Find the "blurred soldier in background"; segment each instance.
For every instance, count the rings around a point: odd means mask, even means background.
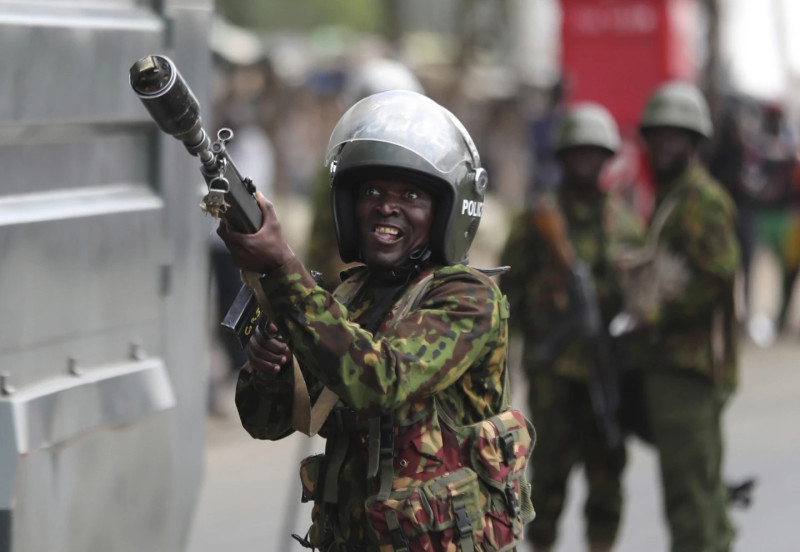
[[[724,98],[716,120],[713,138],[706,143],[706,161],[709,172],[728,192],[735,203],[737,215],[736,220],[736,232],[740,248],[743,289],[742,320],[748,320],[751,291],[751,275],[752,261],[756,246],[757,228],[757,201],[748,184],[748,161],[750,157],[744,127],[740,102],[734,96]]]
[[[565,502],[568,477],[574,466],[583,465],[589,489],[585,507],[589,551],[610,551],[618,533],[622,504],[621,478],[627,456],[618,431],[610,443],[608,431],[601,431],[606,415],[615,426],[615,358],[608,357],[608,323],[621,306],[622,295],[612,261],[616,249],[635,246],[643,233],[633,213],[600,190],[601,170],[619,149],[620,139],[615,121],[604,107],[586,102],[568,109],[555,133],[554,151],[561,180],[557,189],[537,198],[533,208],[515,217],[500,261],[512,267],[502,278],[501,287],[510,299],[512,328],[521,332],[524,342],[522,365],[529,380],[529,405],[537,430],[532,495],[537,514],[527,533],[537,552],[551,550],[556,540],[558,522]],[[592,385],[606,391],[607,412],[599,412],[591,399]],[[591,316],[590,308],[599,309],[597,335],[586,335],[585,323]],[[612,389],[603,389],[598,370],[612,371]],[[583,304],[592,294],[597,305]],[[599,345],[605,346],[605,357],[597,354]],[[587,284],[593,288],[593,294],[579,288]],[[581,269],[589,279],[578,281]]]
[[[774,254],[779,267],[780,281],[777,287],[779,295],[779,308],[775,323],[778,334],[784,331],[791,302],[792,294],[800,263],[800,230],[798,226],[797,211],[800,194],[798,186],[800,167],[798,163],[797,139],[786,119],[783,106],[778,103],[770,102],[763,106],[760,131],[751,147],[751,163],[748,184],[759,201],[758,218],[759,238]]]
[[[320,167],[312,187],[312,220],[306,256],[306,265],[323,274],[323,287],[331,291],[340,283],[340,274],[347,266],[339,257],[334,227],[333,211],[330,200],[331,192],[329,172],[325,167]],[[376,93],[391,90],[408,90],[424,94],[422,85],[410,70],[401,63],[381,58],[364,62],[347,78],[342,95],[342,103],[345,109],[366,97]]]
[[[646,248],[619,260],[627,273],[625,313],[614,320],[611,330],[620,334],[631,331],[630,337],[646,345],[646,355],[639,360],[648,438],[658,451],[665,509],[673,552],[725,552],[730,550],[734,532],[728,518],[725,487],[721,475],[723,452],[721,414],[737,383],[737,336],[734,312],[734,279],[739,266],[739,251],[734,229],[735,207],[730,197],[699,163],[697,153],[700,141],[711,136],[712,126],[706,101],[695,85],[675,81],[658,88],[648,100],[639,126],[657,188],[656,209],[648,227]]]

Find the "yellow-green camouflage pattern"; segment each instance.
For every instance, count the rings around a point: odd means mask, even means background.
[[[501,257],[501,264],[511,265],[510,271],[501,277],[500,287],[508,296],[511,308],[510,326],[522,334],[524,341],[522,365],[528,374],[543,371],[583,381],[587,380],[587,357],[586,345],[577,327],[572,338],[564,340],[563,347],[551,362],[543,362],[536,358],[536,350],[552,329],[570,316],[570,300],[567,290],[565,273],[552,248],[532,225],[530,212],[524,211],[514,218]],[[564,216],[571,244],[578,258],[586,263],[592,274],[600,310],[607,324],[622,306],[622,292],[613,259],[622,250],[639,245],[643,240],[642,224],[617,196],[598,195],[592,200],[571,193],[563,186],[559,196],[555,199]]]
[[[338,533],[349,542],[375,541],[376,537],[369,529],[365,513],[366,499],[377,491],[377,482],[366,480],[368,459],[366,422],[382,412],[393,415],[395,449],[393,490],[441,476],[448,452],[434,407],[434,397],[465,425],[491,417],[501,411],[506,359],[508,305],[496,284],[479,272],[462,265],[435,267],[420,299],[408,312],[397,313],[406,301],[401,297],[374,336],[359,325],[361,315],[376,302],[365,269],[349,277],[336,292],[341,301],[316,284],[299,261],[293,260],[261,280],[275,319],[305,374],[313,396],[323,383],[339,395],[342,403],[356,411],[357,430],[349,434],[349,448],[338,477]],[[291,433],[293,375],[290,369],[260,379],[242,371],[237,387],[236,401],[243,427],[255,438],[277,440]],[[322,535],[317,523],[309,535],[312,543]],[[318,503],[311,517],[318,517],[321,511]]]
[[[686,261],[689,271],[689,281],[679,294],[663,303],[652,316],[654,327],[649,336],[651,345],[643,358],[637,359],[638,368],[675,368],[696,371],[712,379],[716,384],[734,388],[738,380],[738,350],[734,303],[734,283],[740,261],[740,253],[734,227],[736,213],[734,203],[728,194],[700,164],[693,164],[673,182],[659,190],[657,206],[670,194],[676,193],[677,202],[659,234],[658,245]],[[713,319],[716,312],[720,315],[721,343],[724,348],[724,356],[716,363],[713,344]]]

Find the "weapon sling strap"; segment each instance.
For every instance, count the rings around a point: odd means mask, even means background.
[[[569,270],[575,261],[576,255],[569,238],[565,218],[560,208],[554,205],[546,208],[538,209],[531,212],[530,218],[532,225],[540,237],[547,243],[562,269]]]
[[[309,436],[316,435],[324,423],[331,411],[338,401],[338,396],[325,386],[316,402],[312,406],[307,386],[297,359],[293,356],[293,369],[294,379],[292,423],[293,428]],[[251,290],[264,310],[272,316],[268,300],[261,287],[260,281],[261,275],[251,271],[242,271],[241,275],[244,282]]]

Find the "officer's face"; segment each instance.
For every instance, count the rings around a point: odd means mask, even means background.
[[[650,165],[655,173],[668,173],[685,165],[693,154],[696,147],[696,139],[691,133],[683,129],[667,127],[655,127],[645,131],[643,135],[644,141],[648,154]]]
[[[384,268],[391,268],[399,266],[407,260],[412,251],[428,243],[433,216],[434,203],[431,195],[418,186],[397,181],[387,180],[371,180],[360,185],[356,205],[356,209],[360,231],[361,249],[364,262],[369,266]]]
[[[563,170],[565,183],[578,189],[596,189],[604,164],[610,157],[609,152],[602,148],[591,146],[579,146],[564,149],[559,156]]]

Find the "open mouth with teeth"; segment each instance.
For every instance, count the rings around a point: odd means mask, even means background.
[[[396,227],[384,225],[376,225],[373,229],[373,234],[378,241],[382,243],[391,244],[396,242],[403,238],[403,232]]]

